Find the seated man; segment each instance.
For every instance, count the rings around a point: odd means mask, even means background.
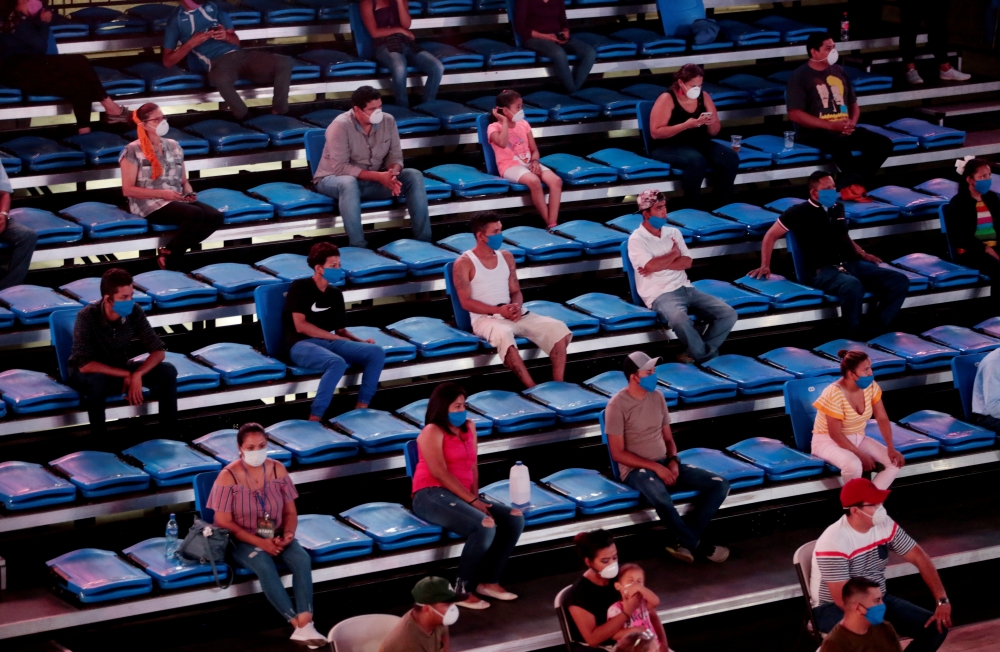
[[[909,279],[901,272],[880,267],[881,259],[864,251],[849,235],[843,205],[839,203],[834,181],[828,173],[816,170],[808,179],[809,199],[786,210],[763,237],[760,267],[748,273],[751,277],[767,279],[770,274],[771,255],[776,241],[791,230],[811,278],[798,280],[837,297],[841,307],[842,318],[847,338],[866,340],[887,332],[891,323],[902,306],[909,288]],[[862,326],[863,299],[866,291],[873,292],[876,302],[867,313],[868,324]]]
[[[900,641],[892,625],[884,619],[886,609],[879,585],[863,577],[855,577],[848,581],[841,590],[844,606],[844,617],[833,629],[823,642],[819,652],[853,652],[860,650],[875,652],[902,652]]]
[[[711,544],[703,536],[704,531],[729,493],[729,482],[702,469],[681,463],[677,457],[678,450],[671,431],[669,414],[663,394],[657,390],[655,368],[660,360],[637,351],[627,356],[622,367],[629,384],[610,400],[605,412],[605,429],[612,458],[618,465],[621,481],[640,492],[651,503],[673,539],[666,547],[666,551],[676,559],[689,563],[698,558],[720,563],[729,557],[729,549]],[[669,489],[700,491],[693,508],[682,519],[673,504]]]
[[[810,595],[814,614],[821,632],[831,632],[845,614],[844,587],[851,578],[864,577],[878,585],[886,608],[885,616],[900,634],[913,639],[908,649],[912,652],[935,652],[944,641],[951,623],[951,606],[934,563],[918,544],[887,515],[883,504],[891,491],[878,489],[869,479],[856,478],[843,485],[840,496],[845,515],[825,530],[816,543],[812,560]],[[887,593],[885,572],[891,550],[915,566],[936,600],[937,606],[934,613]]]
[[[435,577],[425,577],[416,584],[411,593],[415,604],[386,636],[380,646],[378,652],[449,652],[450,646],[448,627],[456,622],[459,616],[458,602],[462,602],[467,598],[467,594],[457,594],[445,578]]]
[[[147,386],[159,403],[159,421],[165,433],[176,427],[177,415],[176,369],[165,361],[165,346],[150,326],[141,307],[133,301],[132,276],[124,270],[112,267],[103,274],[100,286],[101,300],[85,307],[77,314],[69,363],[70,383],[79,392],[86,403],[92,432],[98,434],[106,433],[105,406],[107,397],[124,394],[131,406],[143,405],[143,385]],[[129,359],[144,353],[150,354],[142,364],[131,363]]]
[[[18,224],[9,219],[11,196],[13,189],[5,169],[0,164],[0,243],[5,243],[9,247],[5,250],[0,250],[0,255],[7,255],[9,259],[6,273],[0,272],[0,290],[24,283],[37,242],[37,235],[32,229]]]
[[[476,247],[462,254],[454,263],[453,281],[462,308],[470,313],[473,333],[487,340],[497,351],[505,366],[514,372],[526,388],[535,384],[518,352],[515,340],[517,336],[525,337],[545,352],[551,358],[553,381],[564,381],[567,347],[573,336],[565,324],[555,319],[522,311],[523,300],[513,257],[510,252],[502,249],[501,220],[495,213],[484,212],[474,216],[470,222],[470,227],[476,238]]]
[[[313,179],[316,190],[337,200],[339,209],[351,247],[367,247],[361,220],[361,201],[388,199],[404,193],[414,239],[430,242],[432,235],[423,176],[418,170],[403,167],[403,159],[397,127],[393,115],[381,111],[382,102],[379,91],[369,86],[361,86],[352,95],[352,109],[338,116],[327,128],[324,150]]]
[[[861,182],[868,183],[892,152],[894,144],[886,137],[856,126],[860,118],[860,108],[851,83],[842,67],[835,64],[839,57],[833,40],[828,33],[810,34],[806,44],[809,61],[796,69],[786,85],[786,101],[789,119],[795,124],[797,142],[815,147],[832,156],[844,177],[859,177]],[[852,151],[861,151],[861,156],[853,157]]]
[[[236,81],[248,78],[255,85],[273,85],[272,113],[284,115],[288,109],[288,97],[293,65],[291,58],[262,49],[243,50],[239,46],[239,41],[229,15],[210,0],[182,0],[166,24],[162,57],[163,65],[169,68],[185,59],[190,72],[207,73],[209,83],[218,90],[237,120],[243,121],[249,110],[235,88]]]
[[[344,273],[340,268],[340,251],[335,245],[321,241],[311,247],[306,263],[315,271],[312,277],[293,281],[288,290],[282,315],[284,339],[290,361],[296,366],[323,372],[312,406],[309,421],[320,421],[330,404],[334,393],[349,364],[363,367],[362,381],[355,408],[367,408],[374,396],[385,361],[385,351],[371,339],[361,340],[347,329],[344,298],[340,290],[333,285],[343,279]]]
[[[978,365],[973,387],[972,410],[977,424],[995,432],[1000,432],[1000,349],[996,349],[985,356]]]
[[[635,272],[635,280],[638,294],[647,307],[660,314],[685,348],[682,361],[704,362],[718,356],[720,347],[730,333],[738,318],[736,311],[723,301],[693,287],[684,270],[691,267],[692,261],[682,235],[678,229],[666,225],[666,198],[659,190],[651,189],[642,192],[638,198],[638,206],[644,221],[628,238],[628,255]],[[709,327],[701,333],[690,319],[690,313],[707,322]]]

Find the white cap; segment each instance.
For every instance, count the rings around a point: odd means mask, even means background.
[[[653,358],[640,351],[635,351],[627,356],[623,365],[623,370],[627,378],[641,370],[651,370],[655,368],[661,360],[660,356]]]

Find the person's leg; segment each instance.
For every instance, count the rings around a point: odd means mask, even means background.
[[[171,239],[165,247],[170,252],[167,258],[167,269],[179,270],[184,255],[188,249],[194,247],[220,228],[223,222],[223,217],[221,213],[209,205],[197,202],[171,202],[147,216],[147,220],[152,223],[174,225],[179,227],[171,233]]]
[[[813,608],[813,614],[816,619],[819,630],[823,633],[829,633],[840,621],[844,615],[843,611],[834,603],[830,602]]]
[[[435,100],[445,69],[444,65],[442,62],[427,51],[421,50],[420,52],[407,54],[407,61],[426,74],[426,78],[424,82],[422,98],[422,102],[430,102]]]
[[[975,415],[975,424],[994,432],[1000,433],[1000,419],[989,415]]]
[[[574,86],[573,92],[580,90],[584,85],[595,63],[597,54],[595,48],[590,44],[580,40],[570,38],[570,40],[563,46],[568,53],[576,55],[577,59],[572,73]]]
[[[564,378],[568,343],[572,340],[572,333],[564,323],[556,319],[532,313],[528,313],[512,324],[513,335],[525,337],[548,355],[552,365],[553,380],[562,382]]]
[[[235,561],[255,573],[267,599],[285,620],[290,622],[295,619],[297,615],[285,588],[282,583],[273,558],[261,549],[244,542],[236,542],[233,556]]]
[[[936,625],[925,627],[926,622],[933,616],[932,612],[886,592],[883,598],[886,605],[886,620],[892,623],[894,627],[901,636],[913,638],[911,644],[906,648],[908,652],[935,652],[945,641],[948,631],[938,632]]]
[[[902,2],[899,7],[900,17],[900,54],[904,65],[908,68],[915,63],[916,51],[916,41],[922,17],[919,0],[911,0],[906,2]]]
[[[555,223],[550,220],[548,214],[548,207],[545,200],[545,193],[542,186],[542,182],[540,178],[529,171],[520,176],[517,183],[527,186],[530,194],[533,205],[547,227],[552,227]]]
[[[343,223],[344,228],[349,238],[349,245],[354,247],[367,248],[367,243],[364,236],[364,230],[361,222],[360,195],[359,182],[355,177],[347,175],[343,176],[330,175],[322,178],[314,185],[317,191],[336,200]]]
[[[143,385],[151,390],[152,395],[158,402],[159,423],[162,429],[171,429],[177,425],[177,372],[175,367],[167,362],[162,362],[146,373],[143,379]]]
[[[412,168],[404,168],[399,174],[398,179],[402,187],[402,191],[406,198],[407,209],[414,238],[426,242],[432,242],[432,233],[425,187],[424,178],[420,171]]]
[[[900,471],[900,467],[896,466],[889,457],[887,447],[880,443],[870,437],[862,436],[856,444],[861,451],[873,457],[876,461],[882,465],[883,470],[879,472],[873,477],[872,482],[880,489],[888,489],[897,476]]]
[[[442,487],[429,487],[418,491],[412,498],[413,512],[421,518],[466,538],[459,562],[455,586],[457,592],[467,592],[475,588],[472,584],[485,554],[493,544],[496,534],[496,525],[494,519],[481,512]]]
[[[314,338],[297,342],[290,348],[289,358],[294,365],[323,373],[310,410],[310,420],[318,421],[322,419],[330,404],[334,393],[347,367],[347,363],[343,358],[332,351],[331,341]]]
[[[37,235],[34,230],[8,219],[4,230],[0,235],[0,242],[6,243],[9,247],[8,251],[10,256],[7,271],[0,278],[0,290],[24,283],[37,242]]]
[[[840,271],[834,267],[830,266],[818,270],[813,280],[812,285],[828,294],[836,296],[840,305],[842,324],[844,325],[847,337],[851,338],[859,335],[864,293],[864,288],[860,280],[849,274]]]
[[[866,185],[871,183],[873,178],[893,151],[893,143],[888,137],[869,131],[863,128],[857,128],[852,134],[843,139],[844,150],[842,157],[851,156],[851,152],[857,150],[861,151],[861,156],[852,158],[848,164],[854,167],[853,171],[861,175]],[[835,154],[835,160],[842,170],[845,170]]]
[[[850,480],[861,477],[863,473],[863,467],[859,458],[852,452],[840,446],[830,437],[814,437],[811,446],[811,453],[841,470],[842,483],[846,484]]]
[[[108,394],[120,393],[122,385],[121,379],[112,378],[99,373],[82,373],[75,369],[71,371],[70,385],[79,392],[86,405],[92,434],[103,435],[107,432],[105,411]]]
[[[393,90],[395,105],[408,108],[407,83],[407,65],[405,56],[401,53],[397,52],[391,52],[386,46],[380,46],[375,53],[376,60],[383,66],[388,69],[391,77],[391,83]]]
[[[855,261],[845,266],[849,273],[860,281],[864,289],[873,293],[876,300],[876,306],[871,307],[867,316],[870,324],[871,336],[878,336],[890,330],[890,326],[904,303],[909,287],[909,279],[901,272],[883,268],[874,263],[866,261]]]
[[[715,142],[709,142],[703,154],[712,170],[711,176],[712,196],[713,202],[718,206],[724,205],[732,195],[735,177],[739,168],[739,155],[730,148]]]
[[[815,129],[799,129],[796,134],[796,141],[819,149],[824,153],[830,155],[842,174],[860,173],[859,166],[852,154],[852,148],[848,146],[847,139],[839,134]]]
[[[566,51],[558,44],[551,41],[535,38],[530,38],[523,42],[524,47],[535,51],[542,56],[551,59],[551,65],[552,73],[562,86],[567,94],[575,92],[576,88],[574,77],[570,70]]]
[[[385,353],[382,347],[374,344],[344,340],[335,340],[330,343],[329,351],[341,357],[350,365],[360,365],[363,369],[363,374],[357,401],[357,408],[367,407],[371,402],[377,390],[380,375],[385,363]]]
[[[309,555],[302,547],[298,540],[293,540],[282,552],[278,557],[292,572],[293,580],[293,593],[295,600],[294,608],[300,619],[299,626],[306,624],[300,621],[304,618],[306,623],[312,621],[313,605],[313,587],[311,573],[311,559]]]
[[[685,464],[679,464],[679,475],[676,485],[677,489],[692,489],[700,492],[693,500],[694,509],[690,510],[683,518],[692,534],[697,538],[699,544],[703,543],[702,534],[709,524],[728,495],[730,490],[730,485],[725,479],[699,468]]]
[[[688,303],[689,297],[688,288],[681,288],[676,291],[662,294],[654,302],[651,308],[663,318],[685,348],[687,355],[697,361],[706,358],[709,354],[709,349],[689,317],[688,310]]]
[[[640,492],[655,509],[660,519],[679,543],[690,551],[694,550],[698,543],[698,537],[689,528],[687,524],[678,513],[674,505],[668,489],[662,480],[654,473],[645,469],[634,469],[626,476],[624,483]]]
[[[490,512],[495,524],[495,534],[494,539],[488,550],[483,557],[477,572],[477,578],[480,583],[489,585],[493,588],[499,588],[499,581],[506,564],[516,545],[519,538],[525,527],[525,520],[521,511],[503,504],[486,501],[491,505]]]
[[[248,112],[248,108],[236,89],[235,85],[239,78],[241,70],[245,68],[247,51],[240,49],[228,53],[214,60],[208,75],[209,82],[220,94],[232,113],[234,118],[239,121],[243,120]]]
[[[529,388],[535,385],[517,349],[513,322],[503,319],[488,317],[482,317],[473,322],[472,329],[474,334],[486,340],[495,348],[505,367],[511,370],[525,387]]]
[[[286,56],[263,50],[250,50],[245,57],[241,70],[241,75],[249,79],[256,85],[265,85],[269,84],[273,86],[272,113],[282,115],[288,112],[288,97],[293,65],[291,58]]]
[[[547,217],[547,225],[551,226],[558,224],[558,217],[561,201],[561,197],[563,182],[561,178],[554,172],[547,168],[543,168],[541,179],[543,183],[547,186],[549,195]]]
[[[728,336],[738,320],[738,316],[735,310],[723,301],[709,294],[701,292],[694,288],[685,288],[689,296],[687,306],[688,312],[708,322],[708,328],[702,336],[708,355],[713,356],[718,354],[719,349]]]
[[[700,207],[702,189],[701,187],[707,171],[707,162],[702,154],[692,147],[665,145],[654,149],[649,155],[653,158],[682,170],[681,183],[684,196],[691,207],[696,208]]]
[[[948,18],[951,4],[951,0],[915,0],[915,4],[923,16],[924,23],[928,36],[928,45],[934,55],[937,63],[943,70],[951,67],[948,58]]]

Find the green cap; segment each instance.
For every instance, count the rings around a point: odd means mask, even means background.
[[[446,579],[439,577],[430,576],[422,579],[416,584],[411,593],[415,603],[423,605],[438,603],[450,603],[464,601],[468,596],[468,594],[457,594]]]

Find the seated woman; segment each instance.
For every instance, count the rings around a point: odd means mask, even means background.
[[[407,84],[407,64],[412,65],[427,75],[423,90],[423,103],[435,100],[445,66],[434,56],[420,47],[409,28],[412,20],[408,10],[408,0],[361,0],[360,9],[363,23],[374,41],[375,59],[390,71],[395,102],[397,106],[408,107]]]
[[[682,189],[690,207],[701,208],[701,186],[711,166],[713,192],[718,204],[722,206],[731,193],[739,165],[739,156],[730,148],[711,140],[720,133],[721,125],[717,110],[710,96],[702,91],[704,72],[697,64],[686,64],[675,73],[673,85],[656,100],[650,115],[651,138],[665,141],[650,153],[652,157],[682,170]]]
[[[956,255],[955,262],[978,270],[992,279],[991,299],[994,314],[1000,313],[1000,256],[996,250],[997,236],[996,224],[1000,213],[1000,198],[991,189],[992,181],[990,164],[984,160],[969,157],[956,161],[956,168],[961,178],[957,194],[950,200],[946,214],[947,236]]]
[[[268,600],[283,617],[295,627],[290,639],[314,648],[327,643],[326,638],[315,629],[313,622],[313,595],[310,557],[294,537],[298,521],[295,500],[298,494],[286,469],[280,463],[267,458],[267,441],[263,427],[255,422],[241,425],[237,435],[240,457],[222,470],[211,490],[206,507],[215,510],[214,523],[217,527],[228,529],[235,543],[234,557],[237,562],[255,573]],[[283,585],[275,563],[276,558],[291,570],[293,579],[294,608]]]
[[[625,599],[613,585],[619,574],[618,552],[611,535],[603,529],[576,534],[574,541],[577,552],[588,569],[573,585],[562,604],[569,612],[568,623],[572,640],[581,648],[610,648],[615,645],[615,639],[621,631],[627,628],[633,614],[639,607],[644,596],[637,591]],[[621,601],[621,612],[607,619],[608,608]]]
[[[549,58],[555,74],[568,95],[582,88],[588,77],[596,59],[596,50],[587,43],[571,38],[566,13],[564,0],[516,0],[514,21],[514,29],[521,38],[523,46],[537,52],[542,56]],[[574,68],[571,72],[567,54],[575,55],[578,59]]]
[[[79,134],[89,133],[93,102],[98,102],[106,109],[102,117],[110,124],[127,122],[130,112],[117,104],[109,97],[87,58],[81,54],[49,54],[51,11],[43,7],[41,0],[0,0],[0,84],[21,90],[24,95],[48,95],[63,97],[72,104]]]
[[[503,601],[515,600],[518,596],[505,590],[498,582],[504,568],[524,528],[524,517],[519,510],[482,498],[479,494],[476,429],[472,421],[467,418],[464,389],[454,383],[445,383],[435,388],[430,397],[425,418],[425,425],[417,439],[419,457],[412,481],[412,500],[414,513],[421,518],[466,538],[458,567],[455,592],[469,594],[467,599],[456,604],[471,609],[486,609],[489,603],[472,594],[471,587],[480,594]]]
[[[840,469],[843,483],[861,477],[862,473],[875,470],[876,462],[885,467],[871,480],[879,489],[887,489],[905,464],[904,456],[894,449],[891,425],[882,402],[882,391],[874,379],[869,356],[861,351],[838,351],[842,377],[828,386],[813,404],[817,409],[811,447],[812,453]],[[886,444],[882,444],[867,436],[865,431],[866,425],[873,416],[878,423],[880,433]]]
[[[177,226],[169,243],[157,250],[157,262],[160,269],[177,270],[185,252],[205,239],[221,227],[223,222],[223,215],[213,207],[199,202],[187,178],[183,158],[183,151],[177,141],[164,137],[170,126],[157,104],[145,103],[133,115],[138,137],[123,150],[119,160],[121,171],[123,195],[129,199],[129,211],[154,224]]]
[[[496,98],[497,107],[493,111],[494,122],[489,125],[488,138],[496,159],[499,174],[509,181],[528,186],[534,205],[549,229],[557,225],[563,180],[551,170],[539,163],[540,155],[533,137],[530,124],[524,119],[523,102],[520,94],[512,90],[504,90]],[[546,206],[544,184],[549,188],[549,202]]]

